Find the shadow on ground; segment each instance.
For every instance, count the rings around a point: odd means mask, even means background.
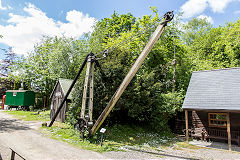
[[[30,130],[31,128],[23,124],[20,124],[22,123],[18,120],[14,119],[6,119],[2,118],[4,119],[0,119],[0,133],[5,132],[12,132],[18,130]]]
[[[219,149],[229,150],[228,149],[228,144],[223,142],[212,142],[211,145],[207,146],[208,147]],[[240,152],[240,147],[239,147],[236,145],[232,144],[232,151],[235,151]]]
[[[198,140],[194,140],[189,143],[197,146],[199,146],[212,148],[219,149],[228,150],[228,143],[227,143],[223,141],[214,141],[214,142],[212,141],[206,142]],[[235,151],[240,152],[240,147],[236,146],[238,145],[232,144],[232,151]]]
[[[154,152],[142,150],[141,149],[129,148],[127,149],[140,152],[151,154],[153,155],[160,156],[169,157],[178,159],[191,160],[198,160],[200,159],[191,158],[180,156],[174,155],[163,153]]]

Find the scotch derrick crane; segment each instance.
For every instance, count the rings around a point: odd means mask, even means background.
[[[164,31],[165,28],[168,22],[172,20],[174,16],[173,11],[169,12],[167,12],[164,16],[163,21],[157,28],[152,35],[150,39],[137,59],[120,85],[119,87],[114,94],[104,110],[98,118],[94,125],[92,121],[93,93],[93,62],[95,62],[98,66],[98,63],[94,54],[92,53],[88,54],[85,59],[80,69],[68,91],[65,96],[62,102],[59,106],[49,125],[50,128],[54,122],[56,118],[72,89],[84,67],[87,62],[88,64],[87,70],[86,72],[84,88],[82,102],[81,117],[76,125],[82,132],[82,133],[88,128],[86,127],[91,127],[89,135],[94,135],[104,121],[107,117],[117,102],[128,85],[138,70],[141,66],[144,60],[150,52],[154,45],[160,37]],[[87,93],[86,93],[88,86],[88,80],[90,76],[89,93],[89,100],[88,105],[89,109],[89,114],[88,116],[84,116],[85,114],[86,98]]]

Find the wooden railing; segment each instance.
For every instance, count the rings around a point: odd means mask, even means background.
[[[209,128],[207,129],[208,137],[211,138],[216,138],[227,139],[228,135],[226,130],[217,129]],[[234,140],[238,140],[239,136],[240,136],[240,132],[238,131],[231,131],[231,139]]]

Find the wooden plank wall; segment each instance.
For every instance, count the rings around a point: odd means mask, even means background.
[[[53,113],[51,114],[55,114],[56,111],[62,101],[64,97],[64,94],[59,82],[58,83],[56,87],[52,97],[51,104],[53,107],[52,111]],[[64,122],[66,118],[66,112],[68,109],[68,104],[66,101],[63,107],[60,112],[56,118],[57,122],[58,121]],[[62,94],[60,96],[56,96],[56,93],[59,92]]]
[[[177,134],[183,134],[183,129],[184,131],[186,127],[185,122],[185,116],[184,112],[178,112],[176,116],[172,118],[172,122],[173,121],[170,125],[174,126],[172,127],[172,131]],[[192,113],[190,110],[188,113],[189,120],[188,118],[189,124],[189,128],[192,128]]]
[[[218,112],[213,112],[197,111],[192,111],[192,124],[194,128],[200,128],[204,127],[208,128],[209,126],[208,117],[208,113],[216,113]],[[230,113],[230,120],[231,130],[238,130],[240,129],[240,125],[239,121],[240,113]],[[220,112],[223,113],[225,112]]]
[[[230,122],[231,130],[239,130],[240,128],[239,117],[240,119],[240,113],[230,113]]]

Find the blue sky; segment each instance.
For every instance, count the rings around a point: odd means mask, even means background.
[[[27,52],[31,51],[36,43],[39,42],[43,35],[54,36],[62,36],[78,38],[86,32],[92,32],[93,30],[92,26],[98,21],[106,17],[109,17],[115,11],[120,14],[131,12],[136,17],[141,17],[144,15],[151,14],[149,7],[154,5],[158,8],[160,16],[166,12],[173,10],[178,13],[180,11],[184,11],[183,21],[187,21],[194,17],[200,18],[205,17],[216,27],[220,25],[224,25],[228,22],[235,21],[240,17],[240,0],[162,0],[0,0],[0,35],[4,35],[0,40],[0,48],[8,48],[10,45],[17,54],[27,55]],[[3,51],[0,50],[0,59],[3,58]]]

